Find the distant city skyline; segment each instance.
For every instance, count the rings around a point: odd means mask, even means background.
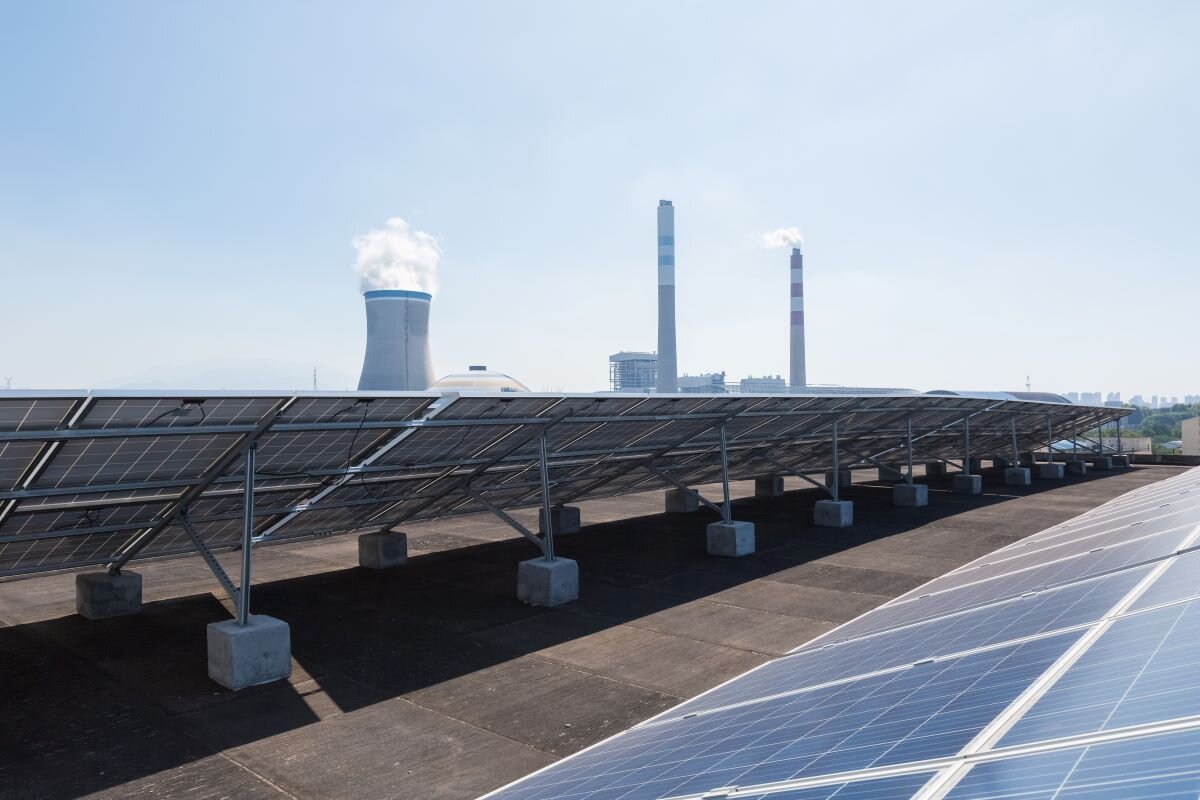
[[[885,5],[791,3],[417,4],[158,4],[115,2],[0,5],[0,88],[6,103],[0,138],[1,379],[28,388],[309,389],[355,388],[365,352],[362,282],[379,274],[372,259],[390,246],[378,233],[420,231],[420,253],[440,260],[429,327],[436,376],[484,363],[533,387],[589,391],[605,388],[609,353],[656,348],[657,203],[674,202],[678,363],[680,374],[789,375],[790,252],[763,245],[803,240],[807,382],[814,384],[966,390],[1011,390],[1114,385],[1124,393],[1195,393],[1180,345],[1195,341],[1194,321],[1174,300],[1200,295],[1194,240],[1200,105],[1183,101],[1200,81],[1200,4],[1099,2]]]

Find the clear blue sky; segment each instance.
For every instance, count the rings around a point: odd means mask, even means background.
[[[810,382],[931,388],[1015,389],[1030,375],[1035,389],[1200,393],[1195,357],[1200,116],[1200,4],[1192,2],[624,3],[13,2],[0,5],[0,377],[27,388],[181,385],[236,388],[306,388],[317,365],[323,389],[353,387],[361,364],[365,326],[350,240],[396,216],[438,237],[443,254],[431,331],[437,373],[480,362],[512,373],[536,389],[603,389],[610,352],[655,347],[655,205],[666,197],[676,204],[680,370],[692,373],[723,370],[733,377],[787,372],[788,253],[760,247],[762,232],[794,224],[805,236]]]

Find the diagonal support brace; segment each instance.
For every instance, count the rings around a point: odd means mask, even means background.
[[[188,537],[211,571],[236,606],[240,609],[241,601],[241,593],[215,556],[194,529],[185,510],[180,517],[181,523]]]
[[[546,542],[540,537],[532,532],[498,506],[492,503],[475,490],[469,488],[465,490],[469,496],[506,524],[511,527],[539,548],[545,558],[549,558]]]

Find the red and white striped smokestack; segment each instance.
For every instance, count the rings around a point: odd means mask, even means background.
[[[803,389],[806,385],[804,321],[803,270],[803,259],[801,247],[793,247],[790,260],[791,287],[790,296],[790,375],[789,386],[794,389]]]

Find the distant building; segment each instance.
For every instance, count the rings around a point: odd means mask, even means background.
[[[685,393],[725,393],[725,372],[696,375],[683,375],[678,377],[678,391]]]
[[[1121,392],[1109,392],[1106,397],[1105,405],[1120,407],[1121,403]]]
[[[1102,392],[1084,392],[1080,394],[1080,403],[1084,405],[1098,406],[1102,405]]]
[[[1182,453],[1185,455],[1195,455],[1200,456],[1200,417],[1193,417],[1182,421],[1181,425],[1182,429]]]
[[[1184,399],[1186,404],[1200,404],[1200,395],[1186,395]]]
[[[1130,400],[1130,405],[1137,407],[1147,407],[1148,404],[1140,394],[1133,396]]]
[[[749,376],[740,380],[738,389],[741,394],[782,394],[788,391],[787,380],[778,375],[757,377]]]
[[[1067,392],[1064,396],[1072,403],[1078,404],[1080,401],[1080,396],[1078,392]]]
[[[617,392],[653,392],[656,386],[657,374],[657,354],[650,352],[631,352],[623,351],[609,356],[609,367],[610,389]]]

